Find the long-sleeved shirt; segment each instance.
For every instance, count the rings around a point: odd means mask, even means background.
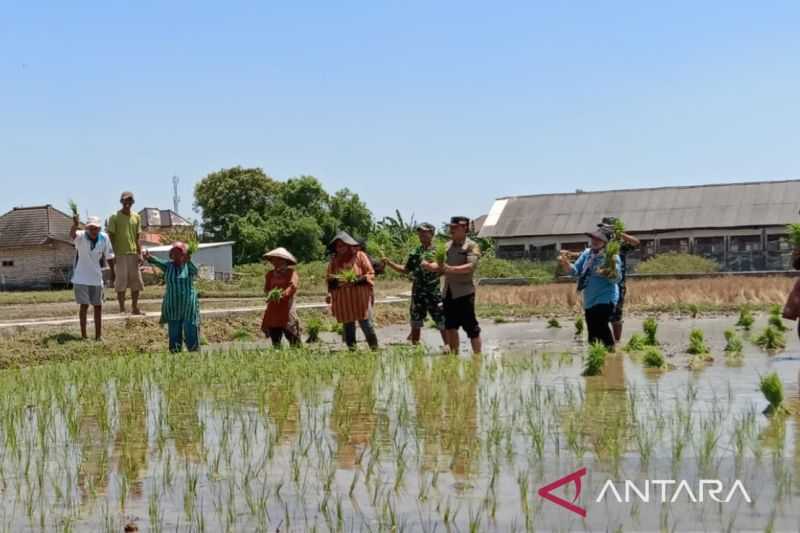
[[[282,298],[278,301],[268,302],[265,312],[262,319],[262,331],[267,331],[271,328],[285,328],[292,318],[296,318],[296,311],[294,301],[294,297],[299,287],[299,277],[297,272],[293,268],[288,268],[282,271],[274,270],[268,271],[265,276],[265,281],[264,292],[267,293],[273,289],[278,288],[283,290]]]
[[[572,266],[569,275],[574,278],[580,278],[587,268],[588,274],[587,282],[583,290],[584,309],[589,309],[600,304],[617,304],[619,299],[619,290],[618,283],[622,280],[620,258],[616,257],[616,263],[617,277],[609,278],[597,271],[605,264],[605,255],[601,253],[593,253],[591,249],[586,249]]]
[[[193,283],[198,273],[197,267],[190,261],[178,267],[173,261],[164,260],[155,256],[150,256],[148,261],[164,272],[165,284],[165,292],[162,302],[160,323],[164,323],[177,320],[186,321],[193,324],[199,324],[200,319],[198,295]]]

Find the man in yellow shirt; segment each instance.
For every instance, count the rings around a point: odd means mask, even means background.
[[[110,217],[107,223],[107,232],[110,238],[116,257],[114,284],[118,300],[120,313],[125,313],[125,304],[126,290],[131,289],[132,314],[138,315],[143,314],[138,307],[139,292],[144,288],[140,267],[142,263],[139,236],[141,232],[141,223],[139,215],[131,210],[134,203],[133,193],[127,191],[122,193],[120,200],[122,207],[119,211]]]

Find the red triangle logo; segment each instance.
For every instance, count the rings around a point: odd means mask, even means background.
[[[587,514],[585,509],[574,504],[578,499],[580,495],[582,486],[581,479],[587,472],[586,466],[551,483],[542,487],[538,491],[538,495],[560,506],[585,518]],[[575,483],[576,487],[576,495],[572,502],[566,500],[551,493],[556,489],[570,483]]]

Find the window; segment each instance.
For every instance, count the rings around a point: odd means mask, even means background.
[[[2,267],[13,267],[14,265],[14,261],[12,260],[2,260]]]
[[[561,249],[570,252],[582,252],[589,246],[585,240],[581,242],[570,242],[561,244]]]
[[[502,245],[498,246],[497,251],[497,257],[506,259],[521,258],[525,256],[525,247],[524,243],[519,245]]]

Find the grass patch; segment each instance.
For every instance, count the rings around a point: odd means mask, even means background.
[[[658,255],[639,264],[636,270],[637,273],[644,274],[680,274],[703,273],[712,273],[720,271],[720,266],[716,261],[699,256],[688,254],[670,252]]]

